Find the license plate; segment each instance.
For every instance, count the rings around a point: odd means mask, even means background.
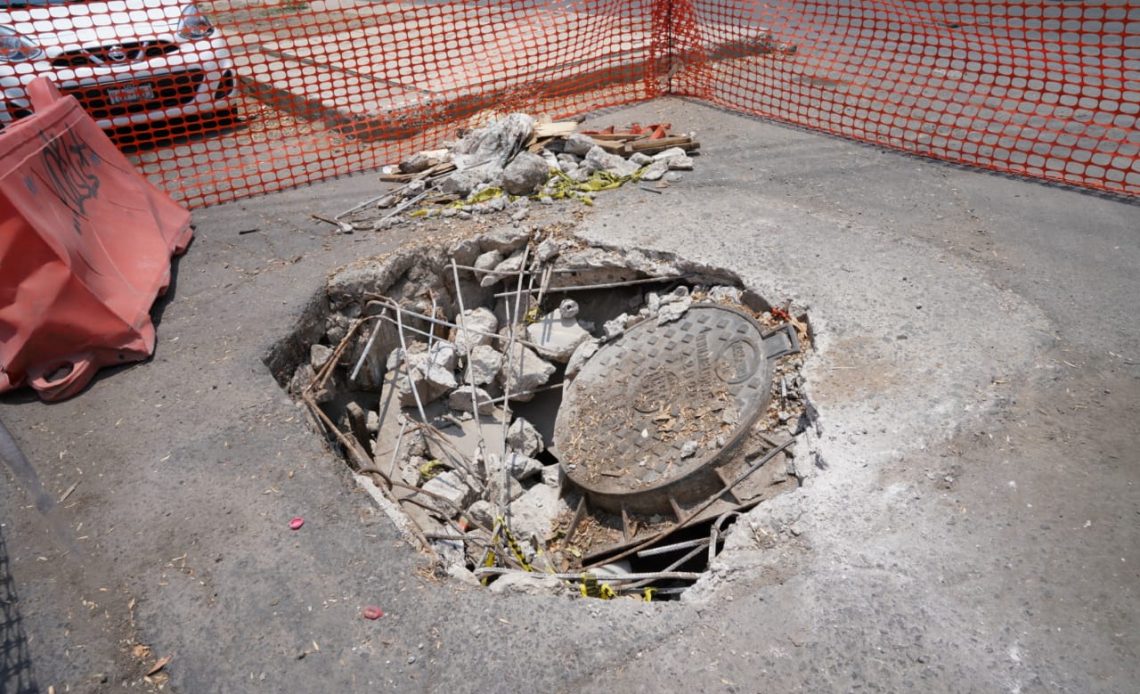
[[[114,88],[108,88],[107,93],[108,99],[110,103],[116,105],[130,102],[154,100],[154,90],[152,85],[148,84],[137,84]]]

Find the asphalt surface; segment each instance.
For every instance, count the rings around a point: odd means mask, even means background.
[[[666,121],[697,132],[704,147],[693,172],[658,194],[632,186],[601,197],[579,226],[588,238],[678,252],[735,270],[770,300],[808,306],[819,346],[807,365],[810,392],[822,416],[817,473],[804,488],[754,512],[734,532],[729,550],[688,601],[668,605],[502,596],[423,576],[424,564],[350,478],[260,362],[270,343],[283,336],[331,269],[424,234],[425,228],[341,237],[309,221],[309,213],[332,215],[376,193],[371,175],[359,176],[199,211],[197,240],[177,266],[177,286],[160,305],[159,352],[147,363],[108,372],[77,398],[48,407],[20,394],[0,400],[0,414],[55,499],[74,489],[46,519],[11,475],[0,490],[0,598],[4,598],[5,691],[147,689],[143,676],[163,656],[172,691],[1022,691],[1129,692],[1140,679],[1140,472],[1136,458],[1140,394],[1140,326],[1130,305],[1140,293],[1140,208],[1134,203],[955,167],[744,118],[684,101],[666,100],[603,114],[602,123]],[[386,611],[376,622],[360,618],[366,604]],[[306,525],[290,532],[288,519],[300,515]]]

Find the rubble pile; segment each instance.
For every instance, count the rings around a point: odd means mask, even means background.
[[[652,182],[660,188],[681,180],[682,172],[693,170],[693,156],[701,147],[692,134],[672,135],[669,124],[631,125],[621,132],[612,127],[594,131],[579,131],[577,121],[541,122],[526,114],[513,113],[467,133],[440,149],[421,152],[395,166],[386,167],[380,180],[401,186],[329,220],[346,231],[387,229],[413,219],[436,217],[468,219],[475,215],[506,212],[515,223],[527,219],[531,203],[552,204],[557,200],[577,200],[591,205],[596,194],[634,181]]]
[[[731,273],[667,255],[591,246],[575,238],[505,227],[493,233],[443,246],[421,248],[355,264],[336,272],[293,335],[278,345],[267,361],[280,372],[291,394],[309,405],[318,421],[339,441],[354,471],[372,480],[411,521],[412,534],[439,559],[440,571],[469,582],[490,583],[495,590],[591,593],[575,572],[591,569],[593,577],[625,572],[625,584],[616,578],[610,593],[642,595],[647,582],[632,582],[630,562],[593,562],[601,549],[627,545],[679,520],[647,515],[639,521],[591,507],[567,480],[553,435],[563,392],[605,347],[639,325],[676,325],[697,306],[724,305],[747,313],[767,327],[791,325],[804,345],[810,340],[805,322],[767,304]],[[798,353],[781,360],[772,404],[759,432],[762,437],[794,433],[805,410]],[[794,486],[811,471],[785,447],[754,480],[757,500]],[[692,581],[674,568],[661,574],[668,580]]]

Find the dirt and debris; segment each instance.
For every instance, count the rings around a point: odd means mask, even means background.
[[[506,228],[475,238],[422,247],[355,263],[335,273],[294,334],[278,344],[268,361],[285,387],[308,406],[319,426],[337,442],[355,473],[368,477],[407,518],[407,534],[438,562],[436,573],[508,591],[644,597],[649,587],[660,600],[678,595],[714,557],[725,528],[741,511],[798,485],[802,464],[794,446],[807,401],[799,366],[811,338],[806,315],[770,305],[730,272],[666,255],[591,245],[556,230]],[[668,373],[645,366],[659,339],[679,370]],[[632,482],[656,489],[652,504],[621,496]],[[610,378],[617,390],[598,401],[586,381]],[[507,131],[481,137],[524,144],[517,124]],[[640,459],[607,443],[620,435],[632,440]],[[696,537],[705,543],[658,551],[654,548]],[[563,141],[573,149],[584,147],[582,133],[572,132]],[[465,157],[488,153],[472,146]],[[661,479],[673,484],[663,496]]]
[[[530,217],[531,204],[551,204],[559,200],[575,200],[591,206],[597,193],[633,182],[656,182],[657,187],[680,180],[680,172],[691,171],[700,147],[694,133],[674,134],[668,122],[643,126],[635,123],[622,130],[578,131],[578,121],[540,121],[526,114],[513,113],[470,131],[441,148],[418,153],[396,165],[385,167],[381,182],[399,185],[332,218],[315,218],[337,227],[343,233],[385,229],[417,219],[438,217],[470,220],[471,216],[504,213],[516,224]]]

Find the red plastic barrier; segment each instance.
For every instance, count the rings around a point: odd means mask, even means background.
[[[30,384],[44,400],[58,400],[77,394],[100,367],[145,359],[154,351],[155,331],[148,312],[153,302],[169,285],[171,255],[183,252],[192,237],[189,212],[139,175],[73,97],[63,97],[52,82],[40,77],[27,88],[35,114],[0,133],[0,392]]]

